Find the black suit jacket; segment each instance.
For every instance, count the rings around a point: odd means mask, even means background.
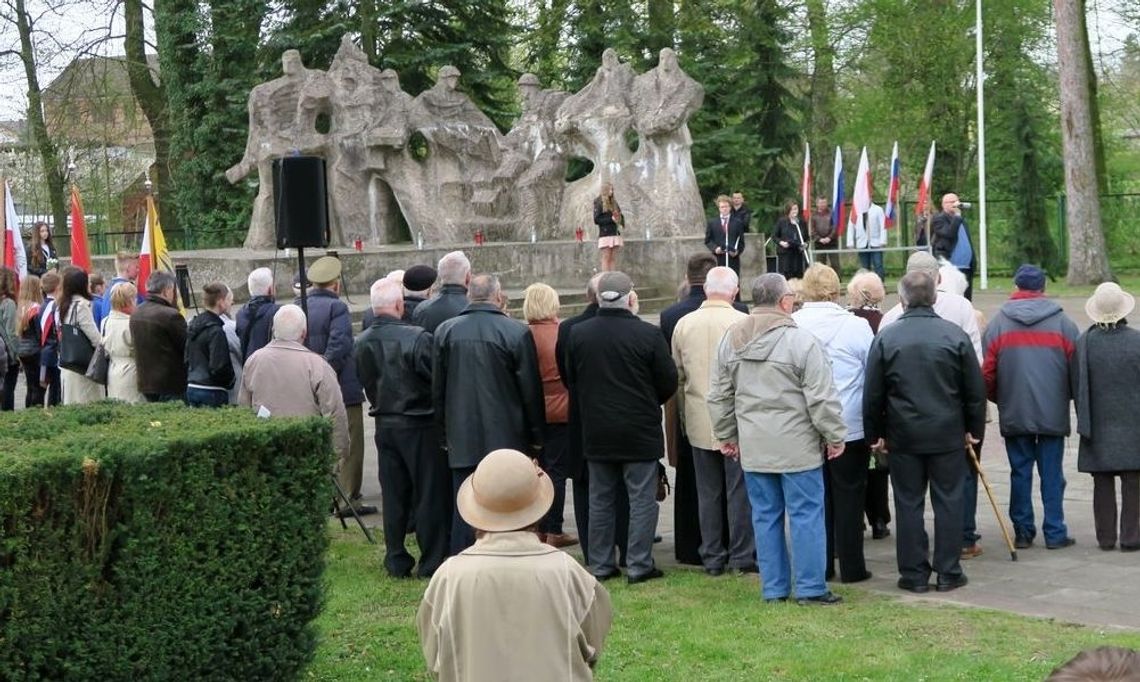
[[[708,221],[706,227],[705,244],[708,249],[715,254],[718,247],[726,251],[737,251],[737,257],[745,251],[745,232],[748,225],[740,218],[730,215],[728,225],[727,244],[729,248],[725,249],[726,241],[726,235],[722,227],[721,218],[718,214]],[[723,261],[724,255],[719,255],[718,260],[718,265],[726,265]]]

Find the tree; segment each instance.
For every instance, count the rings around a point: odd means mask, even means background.
[[[835,102],[837,98],[837,88],[834,64],[835,52],[829,29],[827,11],[823,0],[806,0],[806,11],[811,45],[812,63],[810,81],[808,119],[804,124],[808,140],[817,151],[815,166],[816,178],[830,178],[833,171],[831,151],[835,126]]]
[[[1087,54],[1081,34],[1083,25],[1079,4],[1066,0],[1054,0],[1054,8],[1057,38],[1061,109],[1061,127],[1064,156],[1067,200],[1066,210],[1069,233],[1069,257],[1068,282],[1073,285],[1098,283],[1111,279],[1102,226],[1096,168],[1094,126],[1089,98]]]

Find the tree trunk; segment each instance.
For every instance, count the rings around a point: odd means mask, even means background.
[[[1109,190],[1107,176],[1107,167],[1099,109],[1097,76],[1092,60],[1091,48],[1088,35],[1087,24],[1086,0],[1081,0],[1079,16],[1080,20],[1080,35],[1087,73],[1088,91],[1093,140],[1097,185],[1100,194],[1107,194]]]
[[[58,232],[67,226],[67,203],[65,197],[65,181],[64,170],[55,144],[49,137],[44,117],[40,85],[38,80],[34,47],[32,41],[32,26],[30,17],[27,12],[24,0],[14,0],[15,18],[20,41],[20,57],[24,67],[28,88],[28,102],[27,115],[33,141],[39,152],[48,190],[54,225],[53,231]]]
[[[143,9],[142,0],[124,0],[125,26],[125,50],[129,82],[133,93],[149,123],[154,140],[155,162],[154,192],[157,199],[168,199],[158,201],[159,219],[165,231],[173,232],[178,230],[177,213],[174,209],[173,193],[168,191],[171,187],[170,172],[170,122],[165,91],[160,83],[156,83],[150,72],[145,52]]]
[[[813,65],[810,83],[810,111],[807,131],[809,139],[816,151],[816,160],[814,164],[814,178],[830,178],[832,174],[833,156],[831,149],[831,138],[835,128],[834,105],[836,98],[836,79],[834,69],[834,48],[831,44],[824,0],[808,0],[806,4],[807,17],[813,56]]]
[[[1096,168],[1094,130],[1089,98],[1088,67],[1083,39],[1081,35],[1083,23],[1079,4],[1066,0],[1054,0],[1054,7],[1057,35],[1061,106],[1061,130],[1063,146],[1067,200],[1066,215],[1069,234],[1069,268],[1067,278],[1070,285],[1095,284],[1111,279],[1101,218]]]

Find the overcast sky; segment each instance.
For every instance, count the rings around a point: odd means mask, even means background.
[[[45,87],[79,54],[123,55],[123,27],[121,6],[114,0],[27,0],[28,10],[34,14],[40,13],[37,50],[45,56],[38,73],[41,87]],[[1089,3],[1092,52],[1099,68],[1110,62],[1119,50],[1130,31],[1112,9],[1138,0],[1093,0]],[[27,86],[22,65],[14,58],[0,58],[0,120],[21,119],[25,116]],[[0,18],[0,51],[19,48],[19,39],[14,25]],[[52,6],[62,7],[58,12],[46,8]],[[983,0],[990,3],[1003,0]]]

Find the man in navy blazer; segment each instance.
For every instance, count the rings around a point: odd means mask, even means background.
[[[748,225],[743,214],[733,214],[731,201],[727,196],[722,195],[717,198],[718,214],[709,220],[706,227],[705,245],[717,259],[717,265],[729,267],[740,277],[740,255],[745,249],[744,235]]]

